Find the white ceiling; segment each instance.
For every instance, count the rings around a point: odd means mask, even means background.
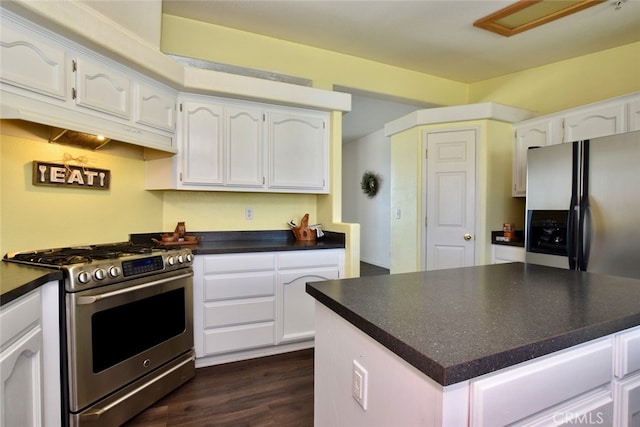
[[[634,42],[640,41],[640,0],[623,0],[621,10],[616,10],[616,1],[610,0],[572,15],[508,38],[474,27],[473,21],[516,2],[515,0],[377,1],[358,0],[352,1],[322,1],[304,0],[282,1],[260,0],[163,0],[163,12],[196,20],[207,22],[364,58],[457,81],[470,83]]]
[[[465,83],[471,83],[635,42],[640,41],[640,0],[608,1],[561,19],[508,38],[472,26],[475,20],[514,3],[516,0],[446,0],[378,1],[358,0],[348,1],[332,0],[328,1],[298,0],[286,1],[252,0],[163,0],[163,12],[169,14],[206,22],[342,53]],[[393,102],[389,104],[380,104],[381,111],[368,113],[352,123],[360,123],[373,114],[386,116],[385,122],[404,115],[404,106]],[[347,121],[349,114],[354,115],[357,104],[369,99],[358,94],[354,98],[354,111],[345,115],[345,141],[363,134]],[[640,58],[629,58],[637,62]],[[619,2],[622,8],[616,9]]]

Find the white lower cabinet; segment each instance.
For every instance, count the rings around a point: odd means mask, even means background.
[[[600,417],[604,419],[604,425],[613,425],[613,397],[610,385],[612,376],[614,340],[610,337],[578,346],[492,374],[471,381],[471,426],[503,426],[513,424],[531,426],[569,425],[572,421]]]
[[[340,275],[340,267],[339,252],[332,250],[310,252],[306,251],[287,253],[279,256],[278,288],[280,295],[280,315],[281,320],[278,324],[278,343],[313,339],[315,334],[315,326],[314,315],[315,299],[306,293],[306,283],[316,281],[338,279]]]
[[[209,255],[197,255],[194,262],[194,339],[198,367],[256,357],[312,346],[314,335],[314,299],[306,293],[305,284],[310,281],[334,279],[344,274],[344,250],[322,250]]]
[[[616,357],[614,367],[614,372],[616,379],[614,384],[615,406],[615,426],[640,426],[640,326],[616,335]]]
[[[57,426],[61,425],[60,368],[58,282],[49,282],[37,289],[4,305],[0,309],[0,426],[5,427]]]
[[[519,262],[525,262],[525,251],[524,247],[504,245],[492,244],[491,247],[491,263],[494,264],[500,263]]]
[[[0,315],[0,322],[2,330],[2,351],[0,355],[1,390],[0,411],[1,416],[0,425],[5,426],[43,426],[44,407],[43,402],[43,338],[40,312],[42,303],[39,291],[37,290],[2,308]]]

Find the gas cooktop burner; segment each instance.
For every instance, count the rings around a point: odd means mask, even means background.
[[[51,266],[61,266],[86,263],[90,263],[94,261],[119,258],[134,255],[149,254],[156,250],[166,250],[171,247],[163,248],[152,245],[134,244],[129,242],[94,245],[76,247],[60,248],[26,252],[19,252],[12,256],[12,260]]]

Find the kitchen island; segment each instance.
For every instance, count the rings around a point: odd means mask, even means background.
[[[308,283],[306,291],[316,299],[316,342],[315,425],[422,425],[433,426],[499,425],[528,420],[545,420],[551,424],[562,416],[587,413],[612,422],[623,418],[629,405],[624,399],[633,389],[624,382],[629,378],[638,381],[633,362],[640,358],[640,350],[627,343],[636,343],[640,321],[640,281],[519,263],[512,263],[456,269]],[[354,392],[354,378],[358,379],[358,391]]]

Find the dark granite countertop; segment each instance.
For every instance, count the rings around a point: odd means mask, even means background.
[[[444,387],[632,327],[640,325],[640,280],[595,274],[520,263],[508,263],[455,269],[307,283],[306,288],[309,294]]]
[[[267,231],[235,231],[213,232],[187,232],[188,235],[194,235],[200,238],[198,245],[189,245],[195,255],[233,253],[264,252],[321,249],[345,249],[345,234],[325,231],[323,237],[313,241],[297,241],[290,230],[269,230]],[[143,243],[150,242],[154,239],[159,240],[162,233],[145,233],[143,234],[130,234],[130,240],[135,243]]]
[[[25,265],[2,261],[0,264],[0,306],[4,305],[14,300],[51,281],[59,281],[63,279],[63,274],[60,270],[43,268]]]

